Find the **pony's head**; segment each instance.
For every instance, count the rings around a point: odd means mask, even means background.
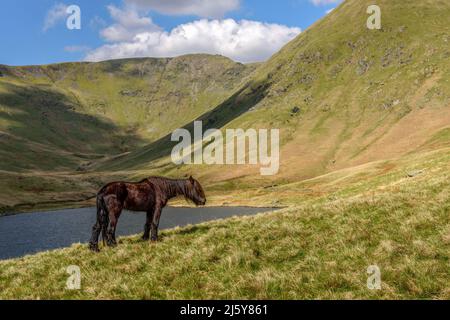
[[[193,201],[197,206],[200,205],[205,205],[206,203],[206,199],[204,191],[202,187],[198,181],[191,176],[187,179],[186,186],[186,192],[185,196],[189,199]]]

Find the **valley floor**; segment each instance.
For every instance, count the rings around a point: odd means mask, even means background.
[[[103,248],[99,254],[91,253],[85,245],[78,244],[68,248],[0,262],[0,299],[184,299],[240,299],[374,299],[450,299],[450,200],[450,150],[447,148],[419,155],[411,155],[400,160],[384,161],[335,172],[308,181],[245,192],[236,197],[235,205],[242,202],[249,194],[255,203],[279,197],[283,203],[290,204],[288,208],[251,217],[234,218],[171,230],[162,232],[162,241],[155,244],[140,241],[138,236],[120,238],[119,246],[115,248]],[[66,290],[67,268],[71,265],[79,266],[81,271],[81,290]],[[381,290],[371,290],[367,288],[368,267],[375,265],[380,269]],[[224,201],[218,195],[215,201]]]

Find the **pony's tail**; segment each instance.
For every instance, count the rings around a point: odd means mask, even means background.
[[[103,197],[103,193],[101,191],[97,196],[97,219],[99,220],[101,227],[102,241],[105,246],[106,239],[107,235],[107,228],[109,221],[109,213]]]

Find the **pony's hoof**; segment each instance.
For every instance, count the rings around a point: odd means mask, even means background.
[[[116,247],[117,246],[117,242],[113,241],[109,241],[108,243],[107,241],[107,246],[112,247]]]
[[[100,251],[97,244],[89,244],[89,249],[94,252],[100,252]]]

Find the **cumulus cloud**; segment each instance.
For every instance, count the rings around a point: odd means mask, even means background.
[[[148,30],[140,32],[132,32],[125,34],[118,32],[121,36],[115,37],[122,40],[114,40],[110,33],[102,32],[104,37],[115,42],[105,45],[88,53],[85,60],[90,61],[97,61],[110,59],[147,56],[158,57],[171,57],[191,53],[199,53],[220,54],[241,62],[252,62],[265,60],[300,33],[301,29],[277,24],[271,24],[248,20],[236,21],[232,19],[218,20],[201,19],[196,21],[180,25],[169,32],[160,30],[152,30],[153,26],[148,21],[142,25],[136,26],[136,30],[143,28]],[[120,30],[119,26],[125,27],[117,17],[116,29]],[[132,39],[130,34],[134,35]]]
[[[141,17],[137,11],[130,8],[120,9],[112,5],[108,6],[108,8],[111,17],[115,22],[114,24],[102,30],[101,35],[105,40],[110,42],[131,41],[139,33],[161,31],[159,27],[153,23],[151,17]]]
[[[226,13],[238,9],[240,5],[240,0],[163,0],[165,1],[157,0],[125,0],[126,4],[139,7],[140,8],[151,10],[168,15],[193,15],[201,17],[218,18],[222,17]]]
[[[50,29],[56,25],[58,23],[63,20],[67,17],[67,13],[66,11],[68,6],[65,4],[61,3],[57,3],[52,7],[50,9],[47,13],[44,22],[43,30],[44,32]]]
[[[322,5],[326,5],[338,3],[342,1],[343,0],[310,0],[314,5],[318,6]]]

